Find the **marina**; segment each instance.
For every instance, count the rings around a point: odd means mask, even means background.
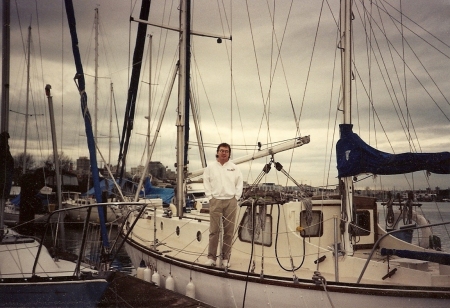
[[[0,306],[78,307],[157,306],[188,307],[345,307],[364,302],[364,308],[395,307],[448,307],[450,302],[450,217],[448,177],[450,173],[449,110],[448,63],[450,48],[443,26],[449,7],[440,2],[424,5],[418,1],[363,1],[349,0],[248,2],[197,0],[130,0],[130,6],[98,0],[107,7],[85,2],[43,0],[33,8],[16,0],[16,14],[11,14],[10,0],[3,0],[2,78],[0,188]],[[61,71],[61,77],[40,87],[47,104],[42,115],[33,101],[35,128],[29,128],[31,71],[39,66],[32,60],[33,34],[30,20],[27,43],[22,36],[21,12],[44,12],[42,26],[53,49],[39,48],[52,72]],[[27,78],[21,83],[9,81],[17,66],[21,42]],[[110,43],[120,54],[112,71],[110,55],[99,50]],[[109,43],[103,36],[105,30],[115,33]],[[52,140],[44,152],[40,139]],[[61,53],[61,64],[48,56]],[[78,156],[76,164],[64,151]],[[60,35],[62,48],[54,47]],[[21,190],[13,197],[12,186]],[[40,156],[37,163],[29,153]],[[64,100],[71,102],[64,112]]]

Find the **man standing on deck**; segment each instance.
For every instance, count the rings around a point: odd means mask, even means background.
[[[223,227],[224,231],[222,253],[222,263],[223,267],[230,267],[229,259],[230,259],[232,241],[235,223],[237,207],[237,200],[241,197],[243,188],[243,180],[242,173],[235,164],[229,161],[231,154],[231,148],[229,144],[225,143],[221,143],[217,148],[216,161],[205,168],[203,179],[206,197],[209,199],[210,221],[209,247],[208,250],[208,260],[205,264],[211,266],[215,266],[217,257],[217,250],[219,239],[220,221],[223,217]]]

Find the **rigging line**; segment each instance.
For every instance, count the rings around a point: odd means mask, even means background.
[[[220,131],[217,129],[219,126],[215,116],[214,115],[213,109],[211,105],[211,100],[210,100],[207,92],[206,89],[202,75],[200,72],[200,70],[198,68],[198,64],[195,56],[193,52],[192,54],[192,58],[194,61],[195,66],[197,69],[197,74],[201,83],[203,90],[204,95],[205,93],[207,103],[209,107],[213,121],[217,130],[217,134],[219,135],[219,139],[222,140],[222,138],[220,134]]]
[[[450,48],[450,45],[449,45],[430,32],[424,28],[423,27],[393,6],[387,2],[383,1],[384,2],[410,21],[411,22],[417,26],[422,30],[441,43],[445,46]],[[412,32],[414,34],[420,39],[429,45],[434,49],[446,57],[450,59],[450,56],[441,51],[436,47],[423,38],[418,34],[408,27],[406,25],[405,28]],[[382,9],[386,14],[392,17],[385,9]],[[396,18],[392,18],[398,23],[400,22]],[[375,2],[374,5],[378,6]]]
[[[375,146],[378,147],[378,142],[375,117],[373,110],[373,102],[374,98],[373,98],[372,75],[372,53],[370,52],[371,48],[366,48],[366,52],[367,51],[369,56],[368,59],[369,81],[369,95],[370,93],[369,102],[369,108],[372,112],[371,117],[368,118],[372,121],[375,142]],[[372,10],[373,6],[371,2],[370,9],[370,13],[366,12],[369,14],[364,14],[364,18],[368,17],[369,23],[369,29],[372,29],[372,19],[369,17],[372,16]],[[371,43],[366,45],[372,47],[372,40],[373,36],[374,36],[372,31],[370,31],[370,35],[368,38],[366,35],[366,40],[367,40]],[[355,57],[355,63],[356,61],[356,53],[354,53]],[[370,132],[369,134],[369,143],[370,141]],[[370,130],[370,125],[369,127],[369,132]]]
[[[40,73],[41,73],[40,79],[42,83],[40,89],[44,89],[45,87],[44,76],[43,74],[44,70],[42,52],[41,36],[40,31],[40,25],[39,14],[37,5],[37,1],[35,0],[36,21],[37,23],[38,36],[39,56],[41,69]],[[50,129],[45,130],[47,135],[46,137],[48,141],[50,138],[49,133],[50,135]],[[44,117],[45,121],[45,125],[47,129],[49,127],[48,118]],[[47,109],[43,107],[44,111],[44,114],[47,114]],[[38,97],[42,97],[42,95],[38,95]]]
[[[392,94],[390,90],[389,92],[389,88],[385,78],[383,78],[383,80],[388,91],[387,91],[389,95],[394,106],[394,110],[395,110],[399,119],[401,118],[398,112],[397,108],[395,108],[395,106],[394,101],[397,101],[397,105],[398,104],[398,100],[394,100],[392,98]],[[355,64],[354,66],[355,72],[356,72],[358,76],[362,86],[370,100],[369,94],[367,89]],[[383,133],[384,132],[387,139],[388,141],[389,139],[385,130],[383,126],[380,118],[377,113],[372,101],[371,100],[372,108],[374,113],[377,117],[379,123],[383,129]],[[374,53],[375,59],[379,69],[380,74],[383,76],[385,75],[381,69],[378,59]],[[406,136],[406,132],[405,129],[403,125],[404,122],[400,121],[401,124]],[[389,143],[393,151],[393,147],[389,140]],[[394,93],[394,97],[396,97],[395,92],[393,89],[392,92]],[[402,115],[401,109],[399,106],[400,112]],[[391,79],[387,78],[387,80],[391,81]],[[386,63],[383,60],[382,63]],[[375,37],[375,41],[377,41],[376,39]],[[392,81],[391,84],[392,86]],[[389,73],[388,76],[389,77]]]
[[[408,96],[407,85],[406,72],[405,61],[403,61],[403,78],[405,93],[405,97],[406,113],[407,113],[406,117],[407,123],[406,123],[408,135],[408,141],[410,148],[411,151],[412,149],[411,142],[412,142],[411,138],[410,127],[410,114],[408,102]],[[400,20],[402,43],[402,58],[405,59],[405,38],[404,33],[403,16],[402,1],[400,0],[399,4],[400,6]]]
[[[246,0],[246,4],[247,14],[250,30],[253,50],[257,72],[260,93],[262,102],[263,102],[263,116],[259,127],[259,131],[261,130],[263,117],[264,118],[268,118],[267,111],[263,90],[260,71],[259,67],[259,63],[256,51],[255,40],[254,41],[253,29],[251,20],[249,7],[248,0]]]
[[[303,108],[305,103],[305,99],[308,85],[309,78],[311,71],[312,64],[315,50],[318,38],[318,34],[324,5],[324,1],[322,1],[321,7],[319,13],[319,17],[317,23],[316,28],[313,45],[311,52],[311,55],[308,68],[305,85],[303,94],[301,102],[301,106],[300,111],[298,118],[298,123],[300,122]]]
[[[19,10],[17,0],[15,2],[16,8],[16,12],[18,20],[19,28],[21,36],[23,52],[25,56],[26,54],[26,50],[24,38],[22,30],[20,14],[19,15]]]
[[[168,36],[169,31],[162,28],[159,28],[158,44],[157,51],[155,58],[155,70],[153,74],[152,80],[155,80],[156,83],[159,83],[156,81],[160,80],[162,71],[162,64],[166,54],[165,50],[167,46]],[[162,15],[162,19],[161,24],[164,24],[164,20],[166,9],[167,0],[166,2],[165,0]],[[172,6],[169,10],[169,15],[167,24],[170,24],[174,2],[171,2]],[[168,82],[167,80],[172,77],[167,76],[166,85],[161,93],[161,96],[159,100],[161,102],[163,99],[166,87]],[[155,91],[152,91],[153,93],[152,101],[156,101],[156,96],[159,89],[155,89]],[[170,71],[173,71],[174,64],[173,64],[175,60],[173,60]],[[178,48],[177,47],[175,54],[176,56],[178,52]]]
[[[369,101],[369,114],[373,108],[372,105],[373,99],[372,76],[372,55],[371,50],[372,42],[372,32],[369,31],[369,35],[367,35],[367,28],[371,29],[372,25],[370,17],[372,13],[372,6],[370,3],[370,14],[368,11],[364,3],[363,4],[364,11],[363,18],[363,28],[366,34],[365,36],[366,42],[366,48],[365,48],[367,60],[369,87],[368,99]],[[357,105],[358,119],[358,123],[359,127],[361,127],[359,124],[360,117],[359,116],[359,102],[360,101],[356,100]],[[356,62],[355,44],[352,45],[353,50],[352,54],[354,58],[354,62]],[[370,131],[371,127],[370,122],[371,118],[369,115],[369,121],[368,125],[369,131],[369,144],[370,142]],[[357,87],[357,83],[355,83],[355,90],[357,94],[358,92]],[[358,6],[356,6],[359,15],[361,16]],[[377,140],[376,135],[376,131],[374,128],[375,134],[375,143]],[[372,121],[374,126],[375,126],[375,121]]]
[[[413,128],[414,134],[415,134],[419,149],[421,150],[420,142],[418,138],[417,133],[415,129],[414,123],[411,118],[410,119],[411,115],[408,111],[407,116],[407,120],[408,124],[410,122]],[[406,79],[405,81],[405,93],[403,92],[403,88],[400,86],[400,90],[401,90],[404,96],[405,101],[407,101],[406,84]],[[406,135],[410,146],[411,148],[411,137],[409,129],[407,134]],[[406,78],[405,66],[406,62],[402,61],[404,62],[403,68],[404,66],[404,77]],[[392,52],[391,55],[392,62],[394,65],[395,70],[396,68],[394,60],[393,62]],[[423,65],[418,57],[416,55],[416,57],[422,65],[426,72],[427,71]],[[404,37],[402,32],[402,45],[404,42]],[[386,40],[389,47],[390,43],[388,39]],[[439,87],[435,84],[439,91],[440,91]],[[400,84],[400,79],[399,81],[398,76],[397,74],[397,78]],[[430,78],[432,79],[429,73],[427,72]],[[384,31],[382,31],[386,37],[387,38]],[[381,21],[381,14],[379,14]],[[414,52],[411,47],[409,48]],[[440,93],[444,96],[442,92]],[[404,59],[404,56],[401,58]],[[391,50],[390,47],[389,50]],[[446,99],[445,96],[444,99]],[[411,119],[411,121],[408,120]],[[392,16],[391,19],[392,21]],[[399,56],[398,52],[397,53]]]
[[[275,22],[275,6],[273,9],[273,15],[270,8],[268,1],[266,0],[270,17],[272,22],[272,41],[271,48],[272,46],[271,55],[271,59],[273,59],[273,40],[275,40],[277,49],[277,57],[275,61],[275,65],[272,70],[273,61],[271,61],[271,65],[270,72],[271,72],[270,79],[270,83],[267,100],[269,100],[275,74],[279,63],[281,63],[284,78],[291,104],[292,104],[292,97],[290,93],[290,89],[288,84],[285,70],[281,55],[281,51],[284,41],[286,33],[288,22],[289,24],[290,15],[292,11],[293,1],[291,2],[284,26],[282,35],[281,42],[278,41],[278,37],[276,34],[274,26]],[[294,121],[295,119],[295,109],[294,111]],[[298,123],[296,123],[296,127],[298,128]],[[294,110],[293,106],[292,107]]]
[[[450,103],[446,97],[441,91],[439,87],[426,68],[423,63],[418,56],[407,40],[405,40],[406,43],[411,51],[415,56],[415,57],[419,63],[420,63],[422,68],[426,71],[428,76],[436,87],[446,102],[450,105]],[[404,59],[389,40],[386,41],[394,48],[392,48],[396,53],[403,61],[408,69],[413,75],[419,83],[421,83],[422,87],[426,90],[423,85],[413,71],[409,66]],[[394,18],[394,17],[388,14],[391,20],[399,22]],[[400,31],[398,28],[397,24],[393,23],[394,27],[395,25],[397,29],[400,33]],[[432,97],[427,90],[427,93],[433,100],[436,103]],[[387,38],[386,34],[382,30],[382,32],[386,37]],[[441,108],[439,108],[442,112],[445,115]],[[445,56],[450,59],[450,57],[446,55]],[[409,28],[405,26],[405,28],[407,28],[408,29]],[[446,115],[447,119],[449,118]],[[418,36],[417,34],[413,32],[415,34]],[[420,35],[419,38],[421,38]]]
[[[64,64],[64,34],[65,30],[64,26],[65,22],[64,23],[65,19],[64,11],[65,13],[64,1],[61,1],[61,65],[61,80],[65,79],[63,77],[65,72],[63,62]],[[64,82],[61,82],[61,118],[60,145],[60,151],[62,152],[63,147],[64,147],[63,143],[64,139],[63,131],[64,123]]]
[[[275,11],[276,7],[274,2],[273,5],[273,15],[270,7],[268,0],[266,0],[267,7],[269,14],[271,22],[271,37],[270,52],[269,73],[270,71],[269,78],[269,87],[267,93],[266,100],[265,104],[267,107],[268,112],[266,118],[266,128],[267,132],[266,136],[266,140],[269,141],[271,140],[270,125],[270,120],[271,100],[271,92],[273,84],[274,74],[277,69],[272,66],[274,65],[273,61],[274,49],[274,36],[276,36],[275,31],[275,16],[276,12]],[[278,54],[279,57],[279,51]]]
[[[271,85],[272,85],[274,78],[276,69],[278,65],[279,60],[282,67],[283,74],[285,81],[285,83],[293,112],[294,117],[294,121],[296,121],[296,118],[295,109],[293,103],[289,85],[287,80],[286,71],[284,67],[284,64],[281,55],[281,51],[286,33],[287,27],[290,17],[291,11],[292,13],[293,0],[292,0],[289,8],[289,12],[286,18],[286,21],[284,26],[283,33],[281,41],[281,43],[278,42],[278,38],[276,34],[275,29],[273,29],[274,36],[277,46],[277,57],[274,70],[273,70],[271,78]],[[296,122],[296,126],[298,131],[299,131],[299,126],[297,122]],[[273,19],[274,17],[275,13],[274,15],[273,13]]]
[[[396,93],[395,88],[390,77],[389,71],[386,66],[386,62],[382,55],[380,46],[377,39],[375,35],[373,37],[381,58],[381,61],[384,65],[384,72],[387,74],[388,78],[386,79],[382,70],[374,49],[372,43],[370,46],[370,50],[372,50],[374,57],[380,73],[383,77],[384,82],[388,93],[394,106],[394,110],[396,111],[397,116],[402,124],[402,127],[406,136],[406,132],[403,123],[405,122],[403,113],[398,100]],[[375,113],[375,109],[373,104],[373,100],[370,99],[369,91],[364,85],[361,77],[360,79],[361,83],[366,92],[368,98],[372,109]],[[398,76],[397,70],[395,64],[393,60],[392,53],[390,52],[392,62],[394,65],[396,76]],[[366,37],[368,36],[367,31],[371,34],[373,33],[373,28],[370,28],[369,31],[365,30]],[[386,39],[388,41],[387,37],[384,31],[379,27],[380,30],[384,35]],[[355,69],[359,77],[359,72],[357,68],[355,63],[354,65]],[[394,101],[398,104],[398,111],[395,106]],[[395,100],[392,99],[392,94],[395,98]],[[389,80],[389,88],[387,81],[385,80]],[[367,16],[372,17],[368,13]],[[359,16],[361,15],[358,9]],[[401,118],[404,118],[402,123]],[[388,51],[391,51],[390,47]],[[399,110],[401,115],[399,115]],[[388,90],[391,89],[391,91]]]
[[[450,120],[445,114],[426,88],[424,86],[422,83],[412,71],[407,64],[406,65],[410,71],[419,83],[430,98],[441,111],[446,118],[450,121]],[[378,121],[381,126],[386,137],[389,142],[390,146],[393,151],[393,147],[391,143],[383,126],[380,118],[376,112],[375,108],[374,111],[377,116]],[[361,77],[359,74],[359,72],[355,66],[355,70],[360,78],[361,84],[362,84],[364,89],[366,89],[366,93],[367,93],[367,89],[365,87]],[[380,68],[377,57],[375,57],[377,63],[380,70],[380,72],[383,76],[383,74]],[[406,136],[406,132],[405,129],[403,125],[404,122],[399,122],[402,123],[402,127]],[[390,91],[388,91],[388,93],[391,97],[392,100],[392,96]],[[393,108],[396,110],[398,118],[400,119],[396,108]],[[387,88],[388,89],[385,79],[383,78],[384,81]]]
[[[223,0],[220,2],[222,5],[222,9],[221,11],[221,6],[219,5],[219,1],[217,1],[217,4],[219,13],[220,23],[222,26],[222,33],[225,37],[225,33],[223,25],[224,23],[222,18],[222,14],[220,13],[223,9],[223,14],[225,18],[226,23],[228,30],[229,33],[232,33],[232,17],[231,19],[231,23],[228,19],[228,15],[226,13],[225,5],[223,1]],[[232,1],[230,1],[230,7],[232,7]],[[232,12],[232,8],[230,11]]]
[[[329,105],[327,126],[326,143],[326,148],[324,158],[324,167],[322,183],[325,187],[329,187],[329,182],[331,170],[331,162],[333,158],[333,152],[334,148],[332,145],[330,148],[330,154],[328,160],[327,164],[327,157],[326,153],[329,151],[328,146],[334,144],[334,139],[336,135],[337,119],[339,112],[339,106],[337,106],[334,116],[333,133],[331,143],[329,141],[330,126],[332,109],[333,102],[334,84],[335,77],[337,64],[337,60],[339,55],[339,49],[335,47],[335,54],[334,58],[333,69],[331,79],[332,80],[331,84]],[[336,28],[336,42],[335,46],[339,46],[337,44],[340,39],[340,32],[339,28]],[[340,100],[338,96],[338,105]],[[328,164],[328,173],[326,169]]]
[[[408,137],[408,134],[402,124],[402,126],[406,136]],[[417,137],[417,134],[414,127],[414,123],[412,122],[411,122],[413,126],[414,131]],[[393,47],[392,43],[390,43],[388,39],[387,40],[388,45],[392,45]],[[416,136],[416,138],[419,146],[421,149],[419,141]],[[383,32],[386,38],[387,38],[386,34],[385,35],[385,31],[382,31],[382,34]],[[394,49],[399,56],[401,57],[399,53]],[[394,108],[396,111],[398,116],[399,116],[396,108]],[[421,86],[426,90],[424,91],[428,92],[425,88],[425,87]],[[415,78],[421,83],[417,77]],[[431,96],[430,94],[428,95],[434,100]],[[399,105],[399,109],[401,112],[401,109]],[[435,103],[438,107],[440,109],[436,102]],[[393,62],[394,64],[394,68],[395,66],[395,62]],[[405,122],[406,124],[405,118],[403,122]],[[381,121],[378,122],[381,124]],[[392,55],[391,53],[391,57],[392,59]],[[395,95],[395,91],[393,91],[394,93]],[[400,89],[402,89],[401,86]],[[410,138],[407,139],[410,140]],[[380,18],[382,21],[381,17]],[[413,74],[415,77],[414,73]],[[444,115],[445,117],[445,112]],[[391,147],[392,149],[392,144]],[[419,61],[420,63],[420,60]],[[412,70],[411,71],[412,73]],[[430,77],[431,79],[431,76]],[[392,86],[392,83],[391,84]],[[437,85],[436,86],[437,88]],[[397,103],[398,105],[398,102]],[[443,111],[442,112],[443,114]],[[399,118],[400,120],[400,117]]]
[[[36,115],[34,118],[34,123],[36,127],[37,139],[38,145],[38,149],[40,153],[40,156],[42,159],[43,155],[43,150],[42,141],[40,137],[40,132],[38,123],[39,119],[38,119],[37,115],[39,115],[37,109],[36,102],[41,95],[37,95],[37,97],[36,98],[33,91],[33,87],[31,83],[32,80],[39,80],[38,73],[39,72],[32,70],[33,76],[30,76],[30,79],[26,81],[29,85],[29,93],[30,93],[33,113],[32,114],[28,113],[28,116]],[[33,64],[36,64],[35,63],[35,59],[34,54],[35,56],[34,46],[32,43],[31,30],[29,39],[30,41],[29,47],[30,49],[29,55],[30,53],[30,60],[33,59]],[[46,130],[47,132],[47,141],[48,139],[48,130]],[[44,121],[48,118],[44,117]],[[45,107],[44,109],[44,114],[45,112]],[[32,66],[35,67],[34,65]]]
[[[226,50],[228,56],[230,68],[230,99],[231,129],[230,136],[231,134],[231,144],[233,144],[233,126],[232,128],[233,123],[233,90],[235,86],[233,76],[233,42],[231,39],[231,43],[230,51],[228,51],[228,46],[229,45],[225,44]],[[225,7],[223,1],[222,2],[223,10],[227,23],[229,33],[232,33],[232,22],[233,20],[231,16],[231,23],[228,20]],[[241,131],[243,132],[243,123],[240,108],[236,97],[236,104]],[[219,10],[219,14],[221,22],[222,28],[222,32],[224,33],[222,18],[222,14],[220,14],[220,7],[218,4]],[[232,16],[233,11],[232,1],[230,1],[230,10]],[[236,95],[236,90],[234,92]],[[245,141],[245,134],[244,139]]]
[[[280,63],[284,78],[285,83],[288,93],[289,99],[293,113],[294,119],[296,126],[297,133],[300,134],[299,121],[296,120],[295,108],[292,100],[292,96],[290,92],[290,88],[287,79],[286,72],[282,58],[281,54],[281,50],[283,45],[290,17],[292,11],[293,1],[291,1],[286,19],[284,26],[282,35],[281,42],[278,41],[278,37],[276,34],[274,26],[275,22],[275,6],[272,14],[270,10],[269,3],[266,1],[268,8],[269,14],[271,18],[272,22],[272,54],[271,59],[273,59],[273,41],[275,40],[276,45],[277,49],[277,57],[275,61],[273,69],[272,68],[273,61],[271,61],[270,76],[270,81],[269,90],[267,96],[267,100],[270,108],[270,100],[272,87],[275,76],[276,71],[278,67],[278,63]],[[292,149],[291,153],[291,157],[288,172],[292,168],[292,164],[294,152]],[[269,120],[267,117],[267,121],[268,137],[270,141],[271,139],[269,127]],[[286,187],[288,183],[288,179],[286,179]],[[278,179],[278,172],[275,177]]]

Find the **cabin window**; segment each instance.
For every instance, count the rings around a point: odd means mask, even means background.
[[[264,215],[263,213],[255,213],[252,215],[250,210],[247,210],[239,226],[239,239],[244,242],[252,242],[252,236],[254,233],[254,243],[266,246],[272,246],[272,216],[268,214]],[[254,222],[251,220],[252,216],[254,217]],[[265,216],[265,220],[260,218]],[[253,225],[255,226],[254,231],[253,230]]]
[[[323,215],[322,211],[310,211],[304,210],[300,212],[300,226],[304,230],[299,234],[303,237],[321,237],[323,234]]]
[[[367,210],[357,210],[356,215],[356,220],[355,222],[356,226],[354,226],[354,231],[355,235],[361,236],[365,236],[370,235],[371,231],[370,218],[370,212]]]

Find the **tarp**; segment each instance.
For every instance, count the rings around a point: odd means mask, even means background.
[[[102,179],[104,180],[100,181],[100,190],[101,192],[106,191],[108,191],[108,195],[112,195],[112,191],[115,186],[114,181],[111,179]],[[85,196],[94,195],[95,193],[95,188],[93,187],[90,189],[81,195],[81,196]],[[119,183],[118,179],[117,181],[116,179],[116,183]]]
[[[17,207],[17,209],[20,205],[20,194],[16,196],[9,201],[16,206],[14,207]]]
[[[428,153],[412,153],[392,154],[380,151],[371,147],[367,144],[356,134],[352,130],[353,124],[340,124],[340,131],[341,136],[336,146],[338,178],[352,176],[364,173],[371,173],[377,175],[390,175],[408,173],[423,170],[433,173],[442,174],[450,174],[450,152]]]
[[[150,182],[149,178],[146,178],[144,182],[144,192],[141,192],[140,196],[146,198],[150,199],[155,198],[161,198],[163,202],[163,204],[170,204],[174,196],[174,189],[172,188],[167,188],[153,187]]]

